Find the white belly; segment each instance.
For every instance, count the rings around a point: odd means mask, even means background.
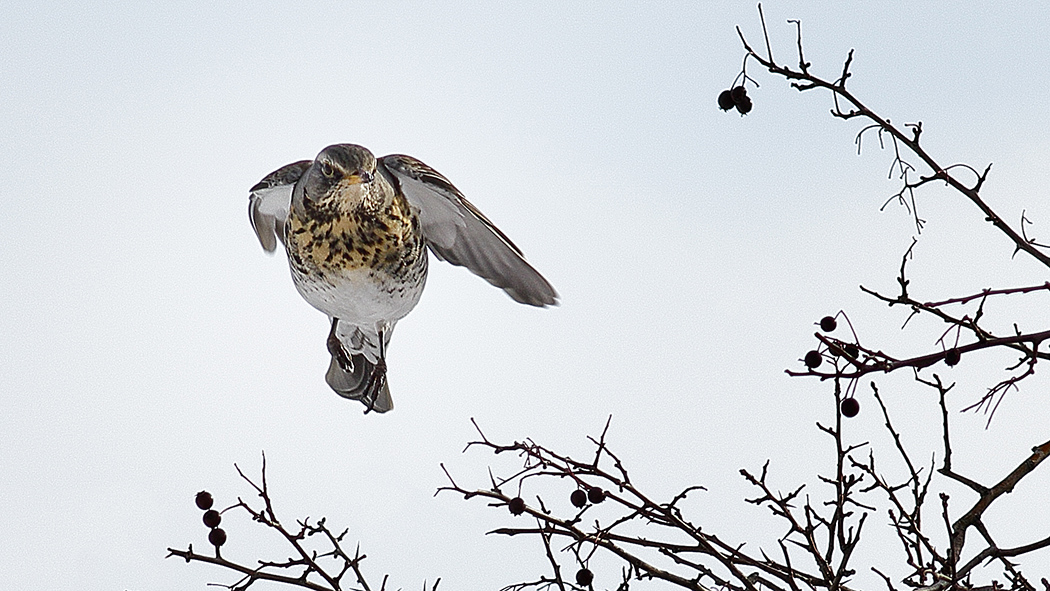
[[[319,280],[298,275],[293,266],[292,272],[294,282],[298,291],[307,302],[330,317],[339,319],[341,323],[357,326],[370,332],[383,324],[391,327],[413,309],[421,297],[426,277],[424,272],[416,283],[405,283],[393,280],[370,269],[357,269],[341,272],[337,276]]]

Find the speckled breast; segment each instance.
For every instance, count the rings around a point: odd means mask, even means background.
[[[291,212],[287,229],[286,244],[293,280],[300,294],[313,306],[330,316],[359,325],[366,325],[381,321],[393,323],[403,317],[416,305],[423,290],[427,269],[426,247],[418,217],[412,211],[403,197],[398,197],[384,210],[374,214],[361,210],[340,215],[313,207],[301,212]]]

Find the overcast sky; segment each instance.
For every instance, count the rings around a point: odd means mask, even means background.
[[[771,545],[782,527],[764,510],[742,503],[749,491],[736,472],[772,459],[771,480],[785,491],[829,468],[830,451],[813,422],[832,420],[831,386],[784,376],[813,345],[814,321],[844,308],[865,342],[899,356],[934,351],[944,325],[919,321],[900,331],[907,312],[882,306],[859,291],[859,284],[893,293],[900,259],[916,232],[905,210],[881,205],[898,187],[887,175],[891,159],[870,135],[859,158],[853,140],[861,124],[831,119],[828,95],[798,93],[752,64],[754,111],[746,117],[718,111],[714,100],[739,72],[743,55],[734,25],[759,44],[761,32],[753,2],[466,3],[334,2],[8,2],[0,3],[0,200],[5,214],[0,291],[0,588],[184,590],[236,579],[213,567],[164,559],[166,547],[207,547],[192,494],[206,487],[223,507],[250,493],[232,464],[256,475],[265,449],[273,494],[285,519],[324,515],[361,544],[368,576],[410,589],[441,576],[443,589],[495,589],[545,572],[538,540],[486,538],[484,531],[510,523],[506,512],[433,491],[445,483],[440,461],[466,486],[484,487],[492,457],[460,450],[473,436],[471,416],[496,440],[533,438],[569,454],[590,454],[586,438],[613,416],[609,439],[641,486],[664,500],[689,484],[705,484],[691,519],[728,539]],[[420,306],[396,327],[388,357],[395,411],[368,417],[325,385],[327,321],[296,294],[283,257],[263,254],[246,218],[247,190],[267,172],[342,141],[416,156],[442,172],[517,243],[563,296],[560,308],[523,307],[465,270],[435,262]],[[852,90],[893,122],[923,120],[925,146],[943,162],[995,163],[983,195],[1010,221],[1026,210],[1040,239],[1050,237],[1050,40],[1050,7],[1044,3],[766,2],[775,57],[795,64],[792,18],[801,19],[812,69],[833,79],[854,47]],[[918,197],[928,223],[911,262],[913,294],[929,300],[1046,281],[1047,271],[1020,255],[956,194],[931,186]],[[988,431],[981,416],[957,415],[958,471],[991,485],[1047,438],[1048,383],[1043,371],[1006,399]],[[932,394],[902,375],[876,378],[920,459],[937,452],[938,414]],[[1050,477],[1046,469],[1029,477],[992,517],[1006,546],[1030,542],[1050,532],[1050,512],[1024,510],[1024,502],[1045,503]],[[1050,296],[1005,300],[986,310],[990,328],[1045,330]],[[955,410],[975,400],[1012,358],[991,354],[953,369]],[[861,388],[862,415],[848,423],[850,438],[888,445],[869,389]],[[246,561],[261,529],[231,516],[226,556]],[[893,571],[900,549],[877,544],[873,556]],[[866,524],[874,541],[891,536],[881,514]],[[974,500],[965,490],[950,486],[957,512]],[[1050,564],[1046,549],[1026,563]],[[598,572],[602,586],[619,571]]]

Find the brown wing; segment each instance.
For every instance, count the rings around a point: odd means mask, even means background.
[[[378,168],[412,205],[418,208],[424,235],[432,252],[439,258],[456,265],[463,266],[492,284],[503,289],[515,300],[524,304],[543,307],[557,304],[558,294],[547,280],[525,260],[520,249],[472,204],[442,175],[421,161],[406,155],[389,155],[378,160]]]

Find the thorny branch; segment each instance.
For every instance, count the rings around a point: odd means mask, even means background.
[[[268,581],[318,591],[338,591],[356,589],[350,586],[355,583],[361,591],[372,591],[359,565],[366,557],[357,547],[351,555],[341,546],[348,530],[337,534],[327,527],[325,517],[313,522],[308,518],[298,520],[296,528],[288,529],[278,520],[266,479],[266,461],[264,453],[259,483],[246,476],[236,464],[237,472],[255,491],[263,504],[259,507],[253,506],[241,498],[221,513],[243,511],[254,521],[277,533],[294,551],[295,556],[281,561],[258,559],[254,565],[232,561],[222,556],[218,546],[214,546],[216,555],[212,556],[195,552],[190,544],[185,551],[168,547],[168,557],[178,557],[190,562],[194,561],[212,564],[242,574],[242,578],[230,585],[218,585],[236,591],[241,591],[260,581]],[[348,583],[343,577],[352,572],[354,583]],[[385,591],[387,580],[385,576],[378,591]],[[312,545],[307,543],[315,536],[319,543]],[[440,579],[436,580],[431,591],[436,591]]]
[[[863,346],[854,333],[852,342],[816,333],[816,337],[823,347],[820,352],[831,364],[831,370],[819,371],[813,366],[804,371],[787,370],[787,375],[817,377],[822,380],[833,379],[855,380],[875,372],[888,373],[906,368],[915,372],[918,380],[919,371],[941,362],[951,366],[960,362],[964,355],[984,349],[1004,348],[1016,351],[1020,356],[1015,364],[1007,368],[1007,371],[1024,370],[1006,377],[987,389],[984,395],[964,410],[985,410],[991,420],[995,410],[1007,392],[1018,387],[1018,383],[1034,374],[1037,360],[1050,360],[1050,352],[1040,350],[1041,343],[1050,337],[1050,330],[1025,333],[1016,328],[1013,335],[998,335],[979,324],[985,315],[985,305],[991,298],[1016,294],[1031,294],[1039,292],[1050,292],[1050,283],[1013,288],[985,289],[979,293],[937,301],[920,301],[909,293],[910,280],[906,276],[907,262],[916,243],[914,241],[902,258],[900,273],[896,281],[900,288],[900,293],[893,297],[861,286],[862,291],[891,306],[906,306],[911,310],[904,326],[914,317],[923,314],[934,316],[950,326],[938,340],[939,348],[935,352],[907,358],[898,358],[879,350]],[[950,306],[961,306],[974,302],[979,305],[972,313],[959,315],[945,310]],[[959,344],[965,331],[973,338],[972,342]]]
[[[983,289],[980,293],[932,301],[922,301],[910,295],[906,267],[915,245],[914,241],[903,257],[897,282],[901,293],[892,297],[861,286],[862,291],[891,306],[903,306],[911,310],[904,326],[916,315],[930,315],[950,326],[937,340],[938,352],[898,359],[879,349],[863,346],[855,333],[847,340],[816,333],[821,348],[807,355],[805,371],[786,371],[791,376],[811,376],[834,381],[837,398],[842,380],[849,380],[847,391],[855,391],[859,378],[877,372],[887,373],[905,368],[914,372],[916,381],[937,389],[943,422],[943,465],[936,472],[971,489],[980,499],[960,517],[951,520],[948,494],[940,493],[941,511],[950,542],[946,551],[940,553],[923,530],[922,511],[935,468],[918,468],[911,458],[901,436],[892,425],[889,411],[874,382],[871,387],[885,418],[885,424],[909,477],[901,484],[891,484],[877,468],[874,452],[864,462],[851,457],[852,466],[862,471],[872,483],[866,490],[882,490],[890,504],[889,516],[913,573],[904,583],[914,587],[948,589],[966,580],[979,564],[998,558],[1013,589],[1034,589],[1008,559],[1019,549],[1030,551],[1050,545],[1050,537],[1012,550],[998,548],[981,517],[994,501],[1010,491],[1050,453],[1050,442],[1035,447],[1031,455],[994,486],[985,486],[953,470],[946,396],[954,385],[945,386],[935,373],[932,380],[921,377],[920,371],[941,362],[953,367],[966,355],[983,349],[1004,348],[1017,352],[1021,357],[1007,371],[1014,372],[987,389],[985,394],[965,410],[984,409],[990,418],[1007,392],[1035,373],[1037,361],[1050,359],[1050,354],[1039,347],[1050,335],[1050,330],[1023,331],[1014,323],[1012,334],[996,334],[981,324],[987,302],[996,297],[1050,291],[1050,282],[1014,288]],[[854,54],[850,49],[838,78],[833,81],[814,76],[803,54],[801,22],[794,20],[798,51],[798,69],[776,63],[768,46],[769,32],[760,6],[762,31],[768,47],[764,57],[751,48],[739,26],[737,31],[748,58],[753,58],[772,73],[792,81],[792,86],[802,92],[819,88],[831,91],[833,103],[832,115],[845,120],[858,118],[870,121],[855,137],[859,152],[865,133],[875,131],[882,148],[886,137],[891,139],[894,157],[889,174],[901,180],[901,190],[893,196],[913,213],[918,231],[924,223],[916,209],[915,190],[933,181],[943,181],[978,207],[987,219],[1013,242],[1016,252],[1023,251],[1050,268],[1047,245],[1039,243],[1026,231],[1031,222],[1023,211],[1018,232],[983,201],[979,193],[991,170],[990,164],[981,171],[966,164],[941,165],[919,144],[923,130],[921,122],[898,127],[863,104],[847,87]],[[960,562],[970,527],[978,531],[987,545],[965,563]],[[912,155],[928,167],[929,172],[921,176],[907,159]],[[967,314],[954,313],[950,307],[973,303],[978,307]],[[817,370],[824,360],[831,361],[831,370]],[[957,169],[974,178],[964,182],[956,173]],[[877,570],[892,591],[892,579]]]
[[[737,32],[747,54],[774,74],[793,81],[792,86],[801,92],[821,88],[831,91],[834,103],[831,115],[846,120],[860,117],[869,120],[873,124],[862,129],[857,138],[858,148],[862,134],[869,130],[877,130],[880,140],[885,133],[892,139],[895,151],[894,165],[903,183],[902,191],[895,197],[900,197],[931,181],[942,181],[964,196],[981,210],[986,220],[1007,236],[1014,244],[1016,251],[1023,251],[1050,268],[1050,255],[1040,250],[1041,246],[1015,229],[987,205],[979,193],[990,171],[990,164],[980,173],[968,165],[956,164],[948,166],[940,165],[920,144],[922,129],[921,122],[907,126],[911,131],[910,135],[872,110],[847,89],[847,81],[852,75],[849,70],[853,59],[853,49],[848,53],[840,76],[833,81],[818,77],[810,71],[811,64],[805,61],[802,54],[802,42],[801,25],[796,22],[800,65],[798,69],[776,63],[768,46],[768,32],[763,15],[762,21],[763,35],[767,40],[767,55],[763,57],[753,49],[738,26]],[[914,167],[903,160],[899,148],[901,144],[928,167],[930,173],[913,178]],[[968,184],[952,173],[954,168],[963,168],[976,174],[976,180]],[[922,222],[912,207],[917,226],[921,228]]]
[[[779,591],[810,589],[847,590],[856,571],[849,563],[859,545],[868,514],[881,510],[867,496],[880,491],[888,504],[886,510],[912,572],[903,580],[908,586],[935,589],[974,589],[969,578],[992,559],[1000,560],[1011,589],[1035,591],[1008,558],[1050,546],[1050,537],[1015,548],[996,547],[981,518],[994,502],[1012,489],[1050,453],[1050,442],[1043,444],[996,486],[975,488],[981,498],[963,516],[949,522],[950,546],[941,550],[921,517],[932,484],[933,466],[921,469],[912,459],[902,435],[893,425],[888,407],[873,384],[889,434],[908,475],[901,484],[892,482],[876,464],[876,455],[865,443],[847,444],[843,435],[843,414],[836,411],[835,427],[817,426],[832,439],[836,458],[835,473],[817,478],[832,489],[821,502],[810,497],[804,484],[786,493],[777,492],[768,479],[769,461],[758,474],[741,469],[742,477],[760,492],[747,502],[767,508],[787,529],[774,543],[779,553],[770,555],[765,549],[745,550],[745,544],[732,543],[689,519],[680,503],[700,487],[689,487],[665,503],[655,500],[629,480],[626,465],[610,451],[606,438],[609,422],[600,438],[589,438],[596,451],[594,459],[582,461],[550,449],[530,439],[500,444],[488,438],[475,423],[480,438],[467,444],[467,450],[481,448],[497,456],[510,453],[519,460],[505,478],[490,470],[488,488],[463,487],[443,465],[449,483],[437,492],[453,492],[467,499],[487,499],[491,507],[508,507],[512,515],[529,516],[535,525],[497,528],[489,533],[539,538],[554,575],[507,586],[506,591],[530,588],[587,589],[563,578],[565,561],[586,569],[595,553],[603,550],[627,564],[626,575],[616,579],[625,590],[630,580],[656,579],[688,590],[754,590],[761,586]],[[568,497],[573,490],[602,491],[600,497],[561,515],[555,509],[558,495]],[[962,563],[970,526],[981,532],[985,544],[972,559]],[[943,468],[936,471],[954,480],[968,481],[950,471],[951,450],[945,411]],[[941,493],[943,516],[948,520],[947,496]],[[556,539],[565,540],[559,559],[554,543]],[[893,590],[892,579],[875,569]],[[836,409],[842,398],[837,388]],[[867,449],[867,458],[857,457]]]
[[[983,410],[990,420],[1007,392],[1017,389],[1019,383],[1034,374],[1037,361],[1050,359],[1050,352],[1040,350],[1040,344],[1050,336],[1050,330],[1022,331],[1015,324],[1013,334],[995,334],[980,324],[988,299],[999,296],[1050,291],[1050,283],[1013,288],[985,289],[980,293],[934,301],[920,301],[909,294],[905,265],[915,245],[914,241],[903,257],[899,279],[900,295],[889,296],[861,286],[862,291],[891,306],[903,306],[912,310],[907,321],[920,314],[933,315],[948,324],[949,328],[938,340],[939,350],[919,356],[895,357],[877,348],[866,347],[856,339],[849,341],[816,334],[821,346],[816,352],[832,364],[830,370],[820,371],[808,363],[805,371],[787,370],[788,375],[817,377],[822,380],[835,379],[855,380],[876,372],[887,373],[906,368],[916,373],[942,361],[955,366],[961,356],[985,349],[1006,348],[1019,353],[1019,359],[1007,371],[1017,371],[988,388],[967,410]],[[921,122],[898,127],[868,107],[846,87],[854,54],[850,49],[837,80],[829,80],[815,75],[803,54],[802,27],[798,20],[789,20],[796,30],[798,68],[774,62],[768,40],[769,32],[759,5],[762,32],[768,46],[764,56],[754,50],[738,26],[737,31],[746,52],[745,59],[753,59],[776,75],[791,81],[792,86],[800,91],[823,89],[830,91],[833,99],[832,115],[842,119],[860,118],[871,122],[857,133],[856,141],[859,151],[864,135],[870,131],[876,133],[881,146],[886,138],[891,139],[894,155],[890,174],[898,176],[902,182],[901,190],[894,196],[911,211],[920,230],[924,222],[917,214],[914,190],[934,181],[944,182],[977,206],[989,221],[1015,244],[1015,252],[1024,251],[1050,268],[1048,248],[1029,236],[1026,227],[1032,223],[1022,211],[1019,232],[994,212],[979,195],[990,171],[990,164],[981,171],[967,164],[941,165],[920,145],[923,129]],[[946,310],[951,305],[964,305],[975,301],[979,304],[972,314],[958,315]],[[921,176],[907,159],[913,156],[927,166],[930,172]],[[972,341],[960,344],[963,334],[971,335]],[[964,180],[956,171],[973,178]]]
[[[521,490],[535,479],[568,481],[568,493],[577,489],[589,492],[590,502],[569,517],[557,517],[538,496],[536,504],[521,504],[521,512],[537,520],[537,527],[500,528],[491,532],[508,536],[540,535],[546,538],[565,538],[569,542],[562,550],[571,552],[582,568],[597,549],[605,550],[626,562],[636,579],[659,579],[686,589],[707,590],[705,583],[729,589],[757,591],[752,574],[757,572],[771,580],[800,581],[813,589],[822,580],[819,574],[787,569],[761,556],[750,555],[712,534],[706,533],[685,519],[679,505],[692,492],[703,489],[696,486],[687,488],[667,502],[656,502],[632,483],[625,467],[606,445],[605,433],[598,439],[591,439],[596,451],[593,461],[579,461],[528,440],[504,444],[494,443],[478,428],[480,439],[468,444],[467,448],[482,447],[497,455],[510,452],[523,460],[523,466],[511,472],[511,477],[491,477],[491,488],[469,489],[460,486],[446,469],[450,484],[438,490],[460,493],[465,499],[484,498],[493,501],[490,505],[513,507],[513,502],[522,503]],[[597,517],[590,526],[583,520],[603,502],[620,509],[621,513],[602,523]],[[647,530],[685,535],[681,540],[658,539],[633,533],[640,524],[648,525]],[[807,505],[806,514],[811,520],[817,512]],[[695,554],[702,563],[691,559]]]

